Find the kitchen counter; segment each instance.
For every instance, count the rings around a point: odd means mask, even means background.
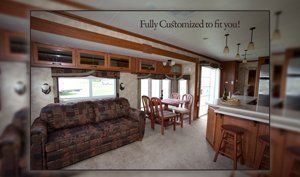
[[[241,104],[237,106],[226,105],[221,103],[220,99],[216,99],[213,103],[206,103],[210,106],[216,108],[216,113],[227,115],[239,118],[255,121],[265,123],[269,123],[269,107],[263,106],[247,104],[249,103],[256,100],[256,98],[255,97],[241,96],[233,96],[231,97],[239,99]]]
[[[270,114],[271,120],[271,127],[280,128],[286,130],[288,130],[298,132],[300,133],[300,121],[299,114],[300,116],[300,111],[290,110],[285,109],[271,108],[271,116]]]

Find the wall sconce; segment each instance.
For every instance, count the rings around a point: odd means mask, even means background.
[[[120,89],[122,92],[125,88],[124,84],[122,83],[120,83]]]
[[[18,81],[14,88],[15,92],[20,95],[23,95],[24,94],[26,90],[26,86],[25,85],[22,81]]]
[[[51,86],[49,84],[45,83],[41,86],[41,88],[43,93],[45,94],[49,94],[51,91]]]

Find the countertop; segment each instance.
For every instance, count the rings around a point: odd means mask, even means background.
[[[285,130],[294,131],[300,133],[300,111],[292,110],[285,109],[271,108],[271,127],[280,128]]]
[[[218,113],[235,117],[254,121],[265,123],[269,123],[269,107],[257,105],[254,105],[246,104],[253,101],[257,99],[255,97],[243,96],[236,96],[234,95],[231,97],[239,99],[241,104],[237,106],[225,105],[221,103],[220,99],[217,99],[212,102],[214,103],[207,103],[208,105],[213,107],[216,108],[216,113]]]

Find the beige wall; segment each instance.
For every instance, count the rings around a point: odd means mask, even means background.
[[[136,108],[138,108],[138,81],[137,76],[136,74],[126,73],[121,73],[119,83],[123,83],[125,87],[125,89],[121,91],[120,89],[119,92],[119,96],[122,97],[126,98],[129,100],[131,107]]]
[[[183,67],[183,74],[187,74],[190,75],[189,88],[189,93],[193,95],[194,102],[195,100],[195,89],[196,81],[195,83],[196,71],[196,65],[195,63],[191,63],[189,64],[183,64],[182,69]],[[192,115],[194,111],[192,108]]]
[[[54,101],[53,83],[53,79],[51,76],[51,68],[43,68],[31,67],[31,122],[33,122],[35,118],[39,116],[41,108],[45,106],[50,103],[53,103]],[[41,91],[41,87],[44,83],[48,83],[51,87],[51,91],[49,94],[45,94]]]
[[[16,112],[21,109],[25,107],[29,107],[29,99],[28,101],[29,93],[29,76],[29,72],[27,67],[28,65],[24,62],[5,62],[1,61],[0,64],[0,69],[1,73],[0,75],[1,95],[1,99],[0,122],[0,134],[8,124],[11,123],[13,117],[15,113]],[[26,90],[25,94],[22,95],[18,95],[14,90],[15,85],[19,81],[23,82],[26,86]]]

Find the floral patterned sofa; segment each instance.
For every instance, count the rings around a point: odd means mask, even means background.
[[[144,135],[145,125],[145,116],[144,112],[131,108],[127,99],[123,98],[117,98],[113,99],[109,99],[90,101],[84,101],[73,103],[58,103],[50,104],[41,109],[40,117],[35,119],[31,127],[31,170],[46,169],[50,170],[59,169],[77,162],[122,146],[142,139]]]

